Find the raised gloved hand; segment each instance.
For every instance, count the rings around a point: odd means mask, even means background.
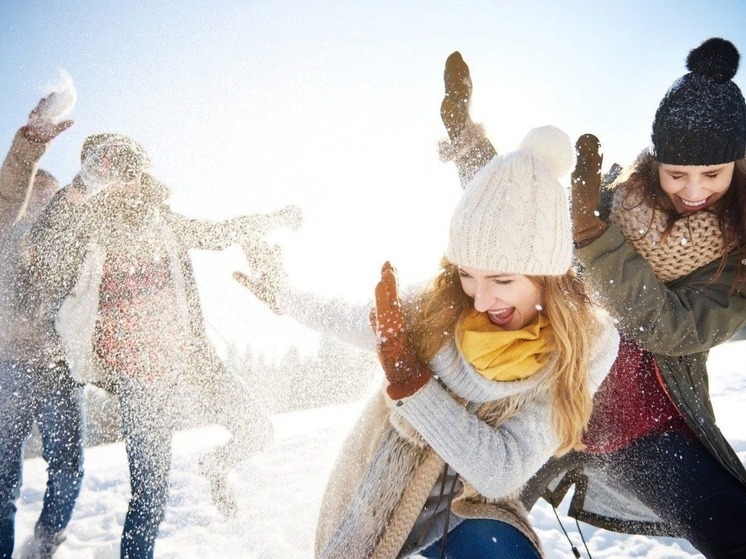
[[[581,247],[588,244],[602,234],[609,227],[598,215],[597,209],[600,201],[602,154],[600,142],[597,137],[591,134],[584,134],[578,138],[576,145],[577,165],[571,175],[572,195],[572,218],[573,236],[576,246]]]
[[[441,118],[449,136],[450,142],[442,141],[439,146],[440,156],[445,161],[453,160],[457,166],[462,187],[463,189],[469,181],[496,153],[494,148],[486,136],[483,126],[473,123],[469,112],[472,90],[472,84],[469,68],[457,50],[447,57],[444,73],[445,91],[440,110]]]
[[[282,264],[281,248],[276,245],[271,246],[265,241],[257,236],[243,242],[242,247],[252,271],[252,275],[237,271],[233,273],[233,278],[239,283],[250,290],[257,298],[263,302],[276,314],[282,314],[278,301],[278,296],[287,289],[287,276]]]
[[[47,107],[51,103],[55,93],[51,93],[39,101],[37,105],[31,112],[27,124],[21,129],[25,138],[32,142],[39,143],[48,143],[74,124],[74,120],[64,120],[57,123],[47,115]]]
[[[446,128],[449,137],[452,142],[457,140],[466,126],[471,120],[469,112],[472,90],[472,83],[469,69],[459,52],[455,51],[447,58],[444,71],[444,78],[445,92],[440,111],[442,121]]]
[[[388,381],[387,393],[392,399],[397,400],[411,396],[426,384],[432,376],[430,372],[420,361],[408,341],[405,329],[405,319],[399,298],[395,273],[391,263],[387,262],[382,266],[381,279],[375,290],[376,306],[371,318],[375,329],[378,355]]]

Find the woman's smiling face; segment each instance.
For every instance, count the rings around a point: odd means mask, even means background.
[[[464,266],[459,266],[458,270],[462,288],[467,295],[473,299],[475,311],[486,313],[492,323],[506,330],[520,330],[535,320],[543,306],[542,289],[528,276],[501,273]]]
[[[735,166],[734,162],[724,164],[703,166],[660,164],[658,170],[661,186],[679,214],[693,213],[710,207],[721,198],[730,187]]]

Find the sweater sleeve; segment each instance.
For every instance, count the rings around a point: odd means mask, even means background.
[[[33,178],[40,160],[46,150],[47,144],[31,142],[24,135],[20,128],[15,135],[10,149],[0,169],[0,221],[3,225],[12,223],[23,210],[32,187]]]
[[[369,321],[370,310],[373,306],[372,302],[357,304],[341,298],[327,298],[310,292],[287,288],[278,296],[278,304],[284,315],[289,316],[308,328],[334,337],[344,342],[365,350],[376,352],[376,338]]]
[[[392,413],[401,414],[445,460],[485,497],[497,499],[518,490],[554,453],[560,443],[552,427],[550,395],[547,391],[541,393],[513,416],[494,429],[452,398],[439,383],[431,381],[422,389],[393,408]],[[466,366],[454,366],[461,357],[453,349],[439,353],[434,363],[451,389],[472,400],[487,401],[484,396],[498,398],[501,383],[486,380]],[[602,313],[599,317],[599,329],[589,363],[589,388],[591,393],[595,393],[607,375],[618,353],[619,335],[609,316]]]
[[[547,396],[542,395],[523,407],[520,413],[505,421],[495,430],[453,399],[439,383],[431,381],[421,390],[394,408],[393,413],[399,413],[414,427],[441,457],[481,494],[488,498],[500,498],[516,492],[541,466],[552,455],[559,443],[551,424],[550,407]]]
[[[736,255],[731,255],[724,269],[718,274],[719,259],[706,265],[687,276],[666,284],[658,280],[649,264],[629,245],[617,225],[611,225],[600,237],[585,247],[576,250],[576,256],[584,267],[583,279],[600,302],[618,322],[619,329],[647,350],[658,354],[676,356],[702,352],[730,338],[746,321],[746,295],[741,291],[731,291],[734,280],[742,264]]]
[[[237,218],[221,221],[215,221],[192,219],[167,210],[168,219],[173,229],[177,234],[180,242],[184,247],[205,250],[222,250],[240,242],[243,237],[242,232],[242,218]]]
[[[243,241],[263,237],[271,230],[286,225],[287,219],[283,217],[283,211],[268,213],[260,213],[237,217],[220,221],[212,221],[191,219],[171,211],[169,217],[172,227],[179,233],[182,244],[187,247],[208,250],[222,250]]]

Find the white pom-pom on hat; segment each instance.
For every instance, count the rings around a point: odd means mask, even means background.
[[[478,172],[467,186],[452,215],[446,258],[453,264],[504,273],[540,276],[549,275],[564,275],[572,266],[573,247],[567,188],[557,180],[569,171],[575,159],[574,148],[566,134],[553,126],[544,126],[530,131],[518,150],[495,157]]]
[[[551,175],[559,179],[568,173],[574,165],[576,158],[574,148],[568,135],[557,127],[547,125],[531,129],[520,143],[519,150],[532,153],[545,163],[549,168]]]

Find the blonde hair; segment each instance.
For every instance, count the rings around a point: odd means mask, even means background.
[[[555,454],[562,455],[574,449],[583,449],[582,437],[592,412],[592,400],[588,383],[589,355],[595,331],[587,326],[595,323],[591,303],[579,279],[571,270],[564,276],[528,276],[544,293],[544,312],[552,325],[558,354],[558,359],[552,383],[552,424],[560,442]],[[410,311],[410,341],[422,362],[429,362],[449,338],[453,336],[458,322],[473,306],[473,300],[462,289],[457,266],[443,258],[440,271],[428,287],[416,300]]]

